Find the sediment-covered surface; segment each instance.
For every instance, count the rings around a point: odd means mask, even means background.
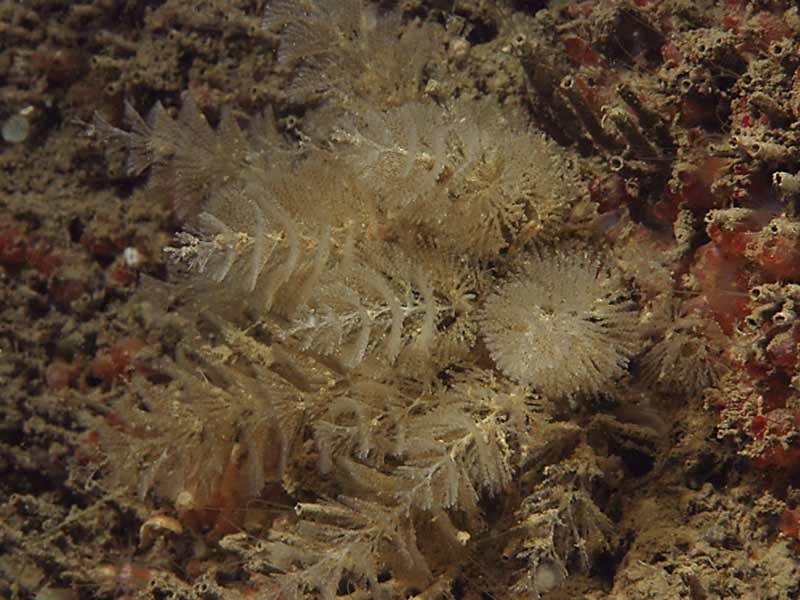
[[[141,597],[568,598],[796,598],[800,592],[799,430],[800,152],[800,16],[789,2],[387,2],[62,2],[44,1],[0,4],[0,546],[0,597],[53,599]]]

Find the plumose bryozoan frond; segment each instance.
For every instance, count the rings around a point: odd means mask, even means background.
[[[530,129],[518,113],[505,114],[487,101],[460,99],[444,107],[418,102],[383,110],[368,109],[357,115],[340,118],[331,128],[329,119],[322,119],[328,128],[311,123],[310,128],[316,136],[331,142],[338,156],[350,165],[369,189],[382,197],[389,211],[397,214],[398,236],[402,237],[407,229],[420,233],[437,247],[478,259],[495,259],[511,245],[521,250],[529,240],[546,241],[573,228],[584,204],[579,177],[566,153],[540,133]]]
[[[320,149],[305,158],[287,156],[277,143],[270,141],[274,133],[269,128],[244,135],[234,121],[213,131],[188,97],[177,123],[160,108],[149,126],[129,108],[129,120],[137,127],[129,134],[114,129],[113,133],[125,137],[130,148],[151,164],[160,187],[168,189],[180,206],[187,207],[186,225],[167,252],[197,296],[218,304],[243,307],[279,323],[281,337],[300,339],[303,348],[338,358],[344,366],[352,368],[371,355],[379,354],[390,361],[452,356],[454,336],[449,333],[456,314],[464,315],[469,296],[454,297],[454,272],[466,278],[476,271],[467,260],[456,261],[447,250],[434,252],[404,244],[391,234],[398,213],[356,176],[347,162],[337,160]],[[197,164],[218,161],[216,176],[198,180],[191,186],[185,183],[192,175],[189,165],[198,153],[204,159]],[[200,151],[191,147],[192,132],[199,132]],[[469,325],[458,343],[470,344]],[[138,158],[136,172],[142,168]]]
[[[413,11],[356,0],[276,0],[268,2],[264,26],[280,36],[276,75],[287,74],[288,110],[307,109],[285,137],[271,114],[249,121],[225,109],[213,127],[187,94],[176,119],[159,104],[146,120],[126,105],[127,133],[98,119],[98,133],[127,142],[132,176],[150,169],[152,190],[173,200],[183,227],[166,251],[182,328],[134,402],[119,403],[120,426],[104,428],[104,442],[119,472],[108,476],[111,485],[173,509],[185,525],[226,549],[241,548],[243,571],[285,599],[354,597],[387,599],[449,591],[469,560],[509,540],[520,542],[514,569],[525,563],[534,594],[556,586],[570,570],[587,566],[594,548],[603,548],[611,525],[589,492],[603,473],[581,478],[575,464],[560,464],[586,434],[579,425],[554,418],[566,398],[604,393],[625,374],[636,345],[637,306],[616,269],[592,248],[557,241],[592,236],[585,220],[595,215],[573,155],[530,126],[528,116],[463,93],[445,101],[420,89],[447,65],[442,38],[460,36]]]
[[[423,70],[438,46],[443,42],[440,30],[429,23],[416,23],[410,27],[401,29],[402,17],[400,10],[381,10],[374,4],[366,4],[358,0],[327,0],[313,1],[277,0],[268,3],[262,24],[263,28],[282,35],[277,55],[279,64],[293,68],[288,91],[293,100],[321,95],[345,106],[365,98],[376,106],[408,102],[420,95],[424,81]],[[389,37],[393,43],[387,44]]]

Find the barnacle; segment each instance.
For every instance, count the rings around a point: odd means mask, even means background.
[[[636,305],[617,273],[590,250],[567,246],[534,252],[524,263],[517,274],[488,297],[481,313],[481,331],[497,367],[508,376],[518,381],[530,384],[547,396],[570,396],[583,393],[596,394],[608,389],[610,383],[624,373],[636,344]]]

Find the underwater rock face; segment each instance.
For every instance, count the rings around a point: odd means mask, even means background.
[[[308,598],[507,597],[663,598],[724,596],[792,598],[798,594],[798,497],[790,484],[800,458],[797,301],[800,270],[796,117],[799,17],[789,3],[744,1],[700,6],[677,0],[594,3],[459,2],[455,3],[297,0],[66,4],[46,1],[0,8],[0,25],[16,46],[0,53],[0,119],[25,114],[30,130],[11,129],[0,158],[9,211],[0,217],[0,376],[3,383],[4,544],[0,554],[0,595]]]

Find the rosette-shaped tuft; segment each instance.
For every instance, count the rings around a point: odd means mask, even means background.
[[[654,344],[641,358],[641,367],[643,379],[647,384],[667,394],[681,393],[694,397],[702,393],[705,388],[719,383],[719,379],[726,369],[723,357],[725,335],[715,321],[702,318],[700,312],[692,312],[687,315],[676,318],[661,340]]]
[[[586,249],[569,247],[539,251],[530,257],[515,276],[511,278],[488,297],[481,314],[482,333],[495,364],[504,374],[517,381],[533,385],[540,392],[550,397],[572,396],[580,394],[594,395],[608,389],[611,383],[623,374],[636,347],[637,307],[619,274],[594,253]]]

